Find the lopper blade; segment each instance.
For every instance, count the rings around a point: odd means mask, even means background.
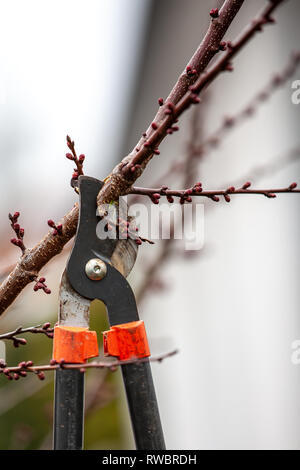
[[[89,315],[90,305],[91,301],[83,297],[77,293],[71,286],[68,280],[67,275],[65,270],[61,280],[59,298],[60,302],[59,309],[59,324],[63,326],[82,327],[89,328]]]

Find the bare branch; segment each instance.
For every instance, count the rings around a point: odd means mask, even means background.
[[[21,326],[18,327],[13,331],[1,334],[0,335],[0,340],[9,340],[13,341],[13,345],[16,347],[27,344],[27,340],[23,338],[18,337],[17,335],[24,334],[24,333],[43,334],[47,336],[49,338],[53,338],[53,334],[54,330],[49,322],[47,322],[42,325],[36,325],[38,326],[24,328]]]
[[[59,237],[53,235],[51,230],[36,246],[31,249],[26,249],[24,254],[8,277],[4,280],[0,286],[0,314],[2,314],[15,299],[28,283],[35,281],[41,268],[56,255],[60,253],[67,242],[75,235],[78,221],[78,205],[76,204],[73,208],[60,222],[63,234]]]
[[[227,49],[220,60],[205,73],[201,69],[200,74],[193,85],[189,85],[187,90],[182,93],[180,97],[173,90],[177,90],[178,82],[177,83],[169,96],[175,95],[173,100],[168,99],[165,105],[161,106],[159,113],[159,118],[152,122],[150,126],[130,155],[126,157],[118,164],[110,175],[106,180],[98,195],[97,201],[100,214],[104,203],[109,203],[117,199],[120,195],[128,193],[132,185],[142,173],[154,154],[159,154],[158,146],[166,136],[178,130],[178,126],[174,126],[177,122],[179,116],[192,104],[197,104],[200,100],[198,96],[201,91],[206,87],[221,73],[226,70],[232,70],[231,60],[248,42],[259,31],[261,31],[266,24],[274,22],[271,15],[274,11],[284,0],[274,0],[269,2],[257,19],[253,20],[251,24],[237,40],[233,43],[227,43]],[[224,12],[233,8],[233,2],[226,1],[221,10],[218,18],[211,20],[225,26],[224,34],[229,26],[228,17]],[[214,41],[215,29],[207,31],[208,36],[211,36],[211,43],[216,47]],[[190,75],[190,67],[185,72],[188,78]],[[196,65],[192,70],[195,69],[199,74],[199,70]],[[234,17],[230,15],[230,23]],[[217,46],[220,51],[220,41]]]
[[[133,359],[125,361],[116,360],[104,361],[94,361],[83,364],[72,364],[63,362],[57,363],[53,360],[51,360],[49,365],[34,366],[33,361],[26,361],[20,362],[18,366],[8,367],[4,360],[0,360],[0,374],[2,373],[9,380],[17,380],[22,377],[26,377],[28,373],[35,373],[40,380],[45,380],[45,372],[53,371],[61,368],[66,369],[79,369],[83,374],[88,369],[92,368],[97,369],[101,369],[105,368],[114,371],[120,366],[127,364],[139,363],[148,361],[153,362],[161,362],[165,359],[170,357],[178,353],[178,349],[161,355],[146,358],[138,359]]]
[[[160,107],[155,119],[146,134],[140,141],[137,148],[119,164],[106,179],[103,187],[98,196],[98,206],[116,200],[120,195],[128,193],[132,185],[141,174],[159,144],[168,133],[168,129],[173,126],[177,118],[191,103],[196,101],[195,94],[199,92],[215,78],[229,63],[233,57],[266,22],[271,22],[271,13],[285,0],[275,0],[269,1],[261,16],[251,25],[236,43],[230,47],[221,59],[203,76],[203,72],[212,58],[220,49],[224,49],[224,45],[221,40],[243,3],[243,0],[225,0],[217,18],[213,18],[203,41],[190,61],[186,70],[180,77],[166,101],[165,105]],[[39,271],[48,261],[61,252],[63,247],[75,234],[78,221],[78,206],[76,205],[61,221],[63,234],[58,237],[54,237],[51,231],[32,250],[25,250],[24,254],[12,272],[2,283],[0,287],[0,314],[4,312],[15,299],[26,285],[36,279]],[[136,166],[141,162],[140,169]],[[172,114],[165,114],[169,110]],[[188,91],[191,86],[192,90]]]
[[[275,198],[277,193],[300,193],[300,189],[294,189],[297,187],[297,183],[292,183],[289,187],[273,189],[248,189],[251,185],[250,181],[245,183],[242,188],[235,189],[235,187],[231,186],[225,190],[209,190],[203,191],[202,184],[199,182],[190,188],[182,190],[173,190],[166,187],[156,188],[151,188],[131,187],[130,194],[142,195],[147,196],[151,199],[154,204],[158,204],[161,196],[165,196],[170,203],[174,202],[174,197],[180,198],[180,203],[192,202],[192,197],[196,196],[199,197],[206,197],[216,202],[220,201],[218,196],[223,196],[226,201],[230,203],[230,196],[239,194],[256,195],[263,195],[269,198]]]
[[[161,181],[165,181],[172,174],[182,172],[189,163],[191,159],[199,159],[208,155],[209,151],[213,150],[221,144],[223,139],[231,132],[248,119],[253,118],[260,107],[270,99],[274,92],[280,89],[293,75],[299,66],[300,60],[300,51],[293,52],[288,63],[283,69],[272,75],[271,79],[253,96],[243,108],[234,115],[230,116],[224,116],[221,124],[214,132],[204,139],[197,145],[192,141],[190,145],[190,153],[191,157],[188,161],[184,158],[173,161],[169,167],[159,178],[158,186]]]

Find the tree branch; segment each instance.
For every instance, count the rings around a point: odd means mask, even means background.
[[[162,106],[155,118],[157,123],[151,125],[146,134],[148,141],[143,137],[138,144],[142,149],[135,150],[120,163],[105,180],[105,183],[97,198],[98,205],[117,200],[120,195],[127,193],[132,185],[141,174],[151,158],[157,146],[167,134],[169,127],[176,121],[177,117],[185,108],[182,103],[190,104],[195,98],[195,93],[201,90],[204,80],[207,85],[222,71],[222,65],[226,64],[243,46],[265,22],[266,18],[270,21],[270,15],[283,0],[273,0],[269,2],[258,22],[247,30],[239,41],[225,55],[222,62],[218,67],[214,66],[207,75],[201,75],[212,58],[224,45],[220,42],[243,3],[243,0],[225,0],[217,18],[213,18],[203,41],[190,61],[186,70],[180,77],[166,101],[166,105]],[[75,205],[71,211],[60,221],[62,228],[62,235],[55,237],[51,231],[31,250],[26,249],[23,255],[12,272],[2,283],[0,287],[0,315],[7,309],[27,284],[35,280],[40,269],[51,259],[62,251],[63,247],[75,234],[78,221],[78,205]],[[187,91],[191,86],[196,87],[193,92]],[[172,114],[165,114],[170,110]],[[143,163],[138,167],[139,161]]]
[[[234,115],[230,116],[224,116],[222,122],[216,130],[198,144],[191,142],[190,149],[191,159],[199,159],[208,155],[209,151],[219,147],[226,135],[236,129],[240,124],[253,117],[261,106],[272,97],[273,93],[286,83],[293,75],[297,69],[300,63],[300,50],[291,54],[289,62],[283,69],[272,75],[269,81],[249,100],[247,104]],[[180,158],[171,163],[165,172],[159,177],[159,181],[155,186],[159,185],[169,177],[171,173],[181,173],[189,163],[188,159]],[[193,173],[193,169],[189,172]]]
[[[244,187],[236,189],[233,185],[225,190],[211,190],[203,191],[201,183],[196,183],[193,187],[182,190],[173,190],[166,187],[157,188],[153,188],[131,187],[130,194],[142,195],[147,196],[151,199],[153,203],[157,204],[161,196],[165,196],[170,203],[174,202],[173,197],[179,197],[181,203],[192,202],[192,197],[196,196],[199,197],[206,197],[216,202],[220,201],[218,196],[223,196],[227,202],[230,202],[230,196],[239,194],[256,195],[263,195],[269,198],[275,198],[277,193],[300,193],[300,189],[295,189],[297,185],[296,183],[292,183],[289,187],[273,189],[247,189],[251,186],[251,182],[247,182],[242,186]]]
[[[100,361],[94,361],[83,364],[73,364],[62,361],[59,364],[51,359],[50,364],[46,365],[34,366],[33,361],[24,361],[19,363],[18,366],[8,367],[4,360],[0,360],[0,374],[2,373],[9,380],[17,380],[22,377],[26,377],[28,373],[35,373],[40,380],[45,380],[44,370],[46,372],[57,370],[61,368],[66,369],[79,369],[83,374],[88,369],[92,368],[97,369],[101,369],[105,368],[114,371],[121,365],[137,363],[149,361],[152,362],[161,362],[165,359],[170,357],[178,353],[178,349],[173,351],[156,356],[139,359],[134,359],[123,361],[118,360]]]
[[[0,286],[0,315],[4,312],[26,286],[28,284],[36,279],[39,272],[43,266],[55,256],[61,252],[65,244],[75,235],[77,226],[79,213],[78,208],[78,203],[72,209],[60,222],[63,232],[61,236],[54,236],[51,230],[36,246],[31,249],[26,249],[24,254],[8,277],[4,280]]]
[[[9,340],[13,341],[13,345],[16,347],[19,347],[19,345],[23,345],[27,344],[27,340],[23,338],[18,337],[17,335],[24,334],[24,333],[43,334],[50,338],[53,338],[53,334],[54,330],[51,326],[49,322],[47,322],[42,325],[38,325],[34,327],[30,327],[24,328],[21,326],[18,327],[13,331],[1,334],[0,336],[0,340]]]
[[[124,158],[115,168],[106,180],[104,185],[100,191],[97,199],[100,215],[101,213],[101,206],[115,200],[120,196],[129,192],[132,185],[142,173],[154,154],[159,154],[158,146],[166,136],[179,128],[173,126],[177,121],[179,116],[192,104],[197,104],[200,100],[197,95],[206,87],[222,72],[226,70],[232,70],[231,61],[234,57],[248,42],[257,32],[262,30],[263,26],[274,21],[270,16],[274,11],[284,0],[271,0],[267,5],[257,19],[253,20],[251,24],[237,40],[233,43],[227,43],[227,50],[219,60],[205,73],[201,73],[193,85],[191,85],[182,94],[180,100],[167,101],[159,113],[164,113],[164,117],[158,122],[154,121],[149,128],[130,155]],[[218,18],[213,21],[227,24],[228,16],[222,16],[222,9]],[[228,7],[231,2],[225,2],[223,8]],[[214,30],[207,33],[214,35]],[[173,90],[178,88],[176,84]],[[174,91],[174,97],[178,98]],[[186,74],[190,75],[187,69]],[[215,43],[212,37],[212,43]],[[168,96],[172,96],[173,92]]]

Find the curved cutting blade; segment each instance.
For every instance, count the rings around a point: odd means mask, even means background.
[[[68,280],[67,275],[65,270],[62,276],[60,287],[59,296],[59,324],[64,326],[89,327],[89,313],[90,305],[91,301],[83,297],[77,293],[71,286]]]

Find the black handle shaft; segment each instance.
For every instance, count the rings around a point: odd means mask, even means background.
[[[165,450],[165,445],[164,438],[160,418],[156,396],[152,376],[150,365],[149,361],[145,362],[122,365],[122,371],[129,409],[136,446],[137,450]]]
[[[54,413],[54,450],[81,450],[83,445],[83,427],[84,405],[84,374],[77,369],[58,369],[55,374],[55,390]]]

